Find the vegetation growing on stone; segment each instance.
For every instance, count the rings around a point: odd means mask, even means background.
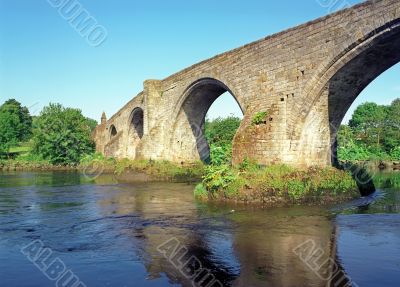
[[[264,112],[259,112],[255,113],[255,114],[252,119],[252,125],[259,125],[265,123],[266,118],[268,114],[267,112],[263,111]]]

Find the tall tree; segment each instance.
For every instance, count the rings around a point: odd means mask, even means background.
[[[217,118],[211,121],[207,119],[205,123],[205,136],[209,144],[216,144],[219,146],[226,144],[231,144],[238,128],[239,128],[241,121],[239,117],[230,116],[226,118]]]
[[[387,117],[385,129],[385,136],[383,142],[383,144],[385,148],[388,152],[392,152],[395,149],[400,149],[400,99],[395,99],[392,103],[388,108],[388,112]]]
[[[9,149],[14,146],[18,143],[18,131],[15,127],[19,125],[20,123],[19,119],[17,115],[8,111],[5,109],[0,108],[0,156],[5,157],[9,153]]]
[[[78,109],[66,108],[59,104],[51,104],[42,110],[41,114],[35,121],[35,126],[33,131],[34,151],[45,159],[49,160],[52,164],[77,164],[83,156],[94,151],[94,144],[91,138],[91,122],[86,119]]]
[[[378,105],[375,103],[365,103],[357,107],[349,123],[349,125],[353,130],[356,136],[356,139],[370,146],[380,147],[387,117],[387,107]]]
[[[32,118],[27,107],[23,107],[19,102],[14,99],[8,99],[0,108],[1,111],[10,113],[18,118],[18,122],[15,122],[13,128],[17,134],[18,141],[24,141],[28,140],[31,136],[32,132]]]

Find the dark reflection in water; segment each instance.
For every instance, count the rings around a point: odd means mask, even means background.
[[[395,255],[381,268],[394,268],[392,263],[399,259],[396,246],[400,246],[400,239],[389,227],[398,228],[398,223],[388,215],[381,227],[359,234],[354,226],[366,225],[378,218],[372,214],[370,218],[350,214],[386,212],[389,205],[391,211],[396,212],[399,203],[398,190],[390,190],[367,210],[361,210],[352,206],[334,210],[324,207],[302,207],[258,209],[249,207],[220,204],[206,204],[194,201],[192,193],[194,186],[182,184],[154,183],[142,184],[118,184],[109,176],[101,176],[92,183],[78,173],[17,173],[0,174],[0,286],[55,286],[55,282],[48,279],[20,251],[21,247],[39,239],[49,248],[88,286],[192,286],[193,280],[186,275],[190,274],[190,264],[183,268],[178,263],[194,257],[204,270],[204,278],[214,279],[214,286],[273,286],[327,286],[335,258],[345,273],[361,286],[378,286],[363,284],[371,278],[387,283],[396,283],[382,286],[395,286],[399,283],[390,271],[385,273],[386,282],[381,277],[369,277],[374,264],[365,264],[371,258],[367,250],[373,246],[382,246]],[[162,252],[168,246],[177,247],[178,255],[166,258]],[[383,234],[391,239],[390,244],[369,244]],[[356,267],[361,259],[368,269]],[[361,248],[357,253],[352,243]],[[374,253],[374,259],[383,257]],[[309,257],[311,251],[318,251]],[[168,255],[174,250],[168,249]],[[337,213],[342,214],[335,219]],[[356,242],[362,239],[363,243]],[[203,277],[199,276],[197,282]]]

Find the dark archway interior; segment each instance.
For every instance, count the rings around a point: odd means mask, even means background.
[[[223,94],[228,92],[237,100],[227,87],[220,81],[213,79],[204,79],[193,85],[191,89],[187,92],[187,96],[183,106],[183,110],[189,122],[191,129],[196,140],[196,145],[200,158],[204,162],[209,162],[210,158],[210,149],[205,136],[204,130],[206,114],[215,100]]]
[[[373,42],[369,47],[339,70],[330,81],[328,86],[329,92],[328,107],[329,105],[329,118],[331,133],[331,139],[335,141],[332,145],[332,155],[335,163],[337,156],[336,146],[336,135],[342,121],[348,110],[354,101],[365,88],[375,79],[385,71],[400,62],[400,28],[396,28],[386,34]]]
[[[115,137],[117,135],[117,131],[114,125],[112,125],[110,129],[110,132],[111,138]]]
[[[135,132],[140,139],[143,137],[144,131],[144,113],[142,109],[141,108],[137,108],[133,110],[131,118],[131,128],[133,128]]]

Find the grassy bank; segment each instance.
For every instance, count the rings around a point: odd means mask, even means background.
[[[345,171],[341,171],[334,168],[322,168],[296,169],[284,165],[280,165],[265,167],[259,167],[253,164],[245,163],[238,167],[230,167],[229,165],[213,166],[206,167],[202,183],[196,186],[195,192],[195,196],[200,199],[207,200],[221,200],[243,202],[252,202],[275,205],[280,204],[317,203],[338,202],[354,198],[359,196],[358,188],[350,173]]]
[[[40,171],[63,170],[67,170],[76,169],[76,167],[70,166],[58,165],[54,165],[44,160],[35,160],[19,159],[16,159],[12,160],[0,160],[0,171]]]
[[[118,160],[111,158],[105,158],[100,154],[95,154],[90,156],[85,157],[81,162],[79,169],[85,170],[90,173],[91,169],[95,172],[101,171],[109,173],[113,173],[119,176],[126,174],[139,173],[148,175],[151,180],[169,181],[178,182],[199,182],[204,174],[204,166],[201,162],[188,165],[177,164],[166,161],[142,160],[130,160],[126,159]]]

